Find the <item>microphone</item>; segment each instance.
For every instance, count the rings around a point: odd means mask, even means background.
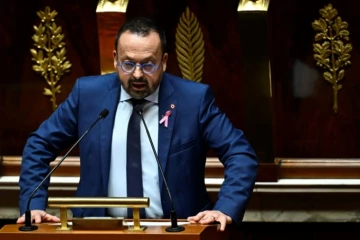
[[[32,225],[31,217],[30,204],[32,199],[34,195],[37,191],[51,175],[60,165],[65,159],[73,149],[85,136],[92,128],[98,121],[104,118],[108,115],[109,111],[107,109],[103,109],[96,120],[84,133],[73,145],[70,149],[63,157],[54,167],[39,184],[33,191],[30,196],[27,203],[27,208],[25,212],[25,224],[24,226],[20,226],[19,229],[21,231],[33,231],[37,229],[38,229],[38,227],[34,225]]]
[[[156,160],[163,179],[169,198],[171,206],[170,218],[171,220],[171,226],[164,229],[168,232],[180,232],[185,230],[184,226],[179,226],[177,220],[176,212],[175,209],[171,195],[163,170],[159,161],[158,154],[157,154],[151,137],[142,113],[143,111],[143,106],[142,104],[138,104],[134,106],[135,110],[139,115],[144,125],[149,140]]]

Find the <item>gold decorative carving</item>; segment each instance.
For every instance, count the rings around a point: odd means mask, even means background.
[[[100,0],[98,3],[97,7],[96,12],[121,12],[125,13],[126,12],[129,1],[130,0]]]
[[[177,27],[176,36],[176,51],[180,69],[184,78],[198,82],[202,80],[203,67],[204,57],[204,46],[203,35],[199,26],[197,19],[193,13],[187,7],[185,12],[181,15],[180,21]]]
[[[268,11],[269,4],[270,0],[240,0],[237,11],[239,12],[242,11]]]
[[[318,32],[315,36],[315,42],[321,42],[313,44],[314,55],[317,65],[325,69],[323,76],[325,80],[332,84],[334,93],[334,98],[333,109],[336,114],[338,111],[338,93],[342,86],[339,82],[344,78],[345,74],[344,66],[345,67],[351,64],[350,60],[352,48],[351,43],[346,43],[349,39],[348,23],[342,20],[340,16],[338,16],[338,11],[330,4],[329,4],[319,11],[321,18],[320,18],[312,23],[312,28]]]
[[[70,71],[71,64],[66,60],[65,53],[66,55],[65,43],[63,42],[64,34],[61,34],[62,28],[56,25],[54,19],[58,13],[55,10],[51,11],[49,7],[45,7],[45,11],[38,11],[37,14],[41,20],[40,26],[34,26],[35,33],[32,37],[36,49],[29,49],[33,57],[32,60],[36,62],[32,69],[43,76],[50,88],[44,88],[43,94],[51,97],[52,106],[54,111],[57,107],[56,98],[56,94],[61,92],[61,85],[56,85],[59,83],[61,76]]]

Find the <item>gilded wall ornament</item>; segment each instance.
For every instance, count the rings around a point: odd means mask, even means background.
[[[45,7],[45,11],[38,11],[37,14],[41,20],[40,26],[34,26],[35,33],[32,37],[36,49],[29,49],[33,57],[32,60],[37,63],[33,66],[33,70],[41,75],[45,80],[49,88],[45,87],[43,94],[51,97],[51,99],[53,110],[56,110],[57,106],[56,99],[56,94],[61,92],[61,85],[58,85],[61,77],[66,73],[70,71],[71,63],[66,60],[65,53],[66,55],[65,43],[63,42],[64,36],[61,32],[62,28],[55,23],[55,18],[58,13],[55,10],[51,11],[49,7]]]
[[[345,77],[345,68],[351,64],[350,60],[352,48],[352,44],[348,43],[349,39],[348,23],[342,20],[340,16],[338,16],[338,11],[330,4],[319,10],[321,18],[313,22],[312,25],[313,29],[318,32],[315,36],[315,42],[319,42],[313,44],[314,55],[317,65],[321,67],[325,70],[323,74],[324,79],[330,83],[333,87],[334,96],[333,109],[335,113],[338,113],[338,93],[342,86],[339,82]]]
[[[203,35],[199,26],[197,19],[193,13],[187,7],[185,12],[182,15],[178,24],[176,32],[176,43],[175,41],[177,58],[179,65],[183,78],[199,82],[202,80],[203,67],[204,57],[204,44]]]

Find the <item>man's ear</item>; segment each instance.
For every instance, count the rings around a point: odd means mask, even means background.
[[[117,52],[115,49],[113,52],[113,61],[114,67],[116,70],[117,66]]]
[[[166,70],[167,65],[168,55],[167,53],[164,53],[162,61],[163,72],[167,71]]]

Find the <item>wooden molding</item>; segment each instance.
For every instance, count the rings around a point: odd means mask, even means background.
[[[285,158],[276,158],[274,163],[260,163],[257,179],[258,182],[275,182],[279,179],[356,179],[360,178],[360,159],[307,159]],[[79,157],[74,156],[72,157],[68,157],[62,164],[53,174],[55,176],[79,176],[80,170],[80,166]],[[21,156],[4,156],[2,159],[2,176],[18,176],[20,172],[21,162]],[[208,158],[206,164],[205,177],[210,178],[223,178],[224,174],[224,168],[217,158]],[[49,165],[52,167],[62,158],[59,157]]]
[[[257,178],[257,182],[276,182],[278,179],[278,168],[275,164],[271,163],[260,163],[259,166]],[[208,178],[223,178],[224,174],[224,168],[221,162],[219,162],[218,158],[207,158],[207,160],[205,168],[205,177]]]
[[[279,174],[279,179],[356,179],[360,178],[360,159],[322,159],[318,158],[314,159],[308,159],[286,158],[275,158],[275,165],[278,166]]]
[[[66,158],[59,168],[54,171],[53,176],[78,177],[80,173],[80,164],[79,157],[75,156]],[[2,171],[1,176],[17,176],[20,174],[21,162],[21,156],[3,156]],[[205,178],[223,178],[224,174],[224,168],[221,162],[216,158],[208,158],[205,167]],[[258,172],[257,181],[264,182],[277,182],[277,166],[273,164],[260,164],[259,170]],[[58,163],[61,158],[62,157],[58,157],[55,161],[51,162],[50,166],[53,167]]]
[[[64,161],[59,168],[54,171],[53,176],[65,176],[69,177],[74,176],[79,176],[80,172],[80,164],[79,157],[67,157]],[[2,176],[18,176],[20,173],[21,163],[22,157],[20,156],[5,156],[3,157],[2,168]],[[61,158],[62,157],[57,157],[56,160],[50,163],[50,166],[53,167],[58,163]]]

